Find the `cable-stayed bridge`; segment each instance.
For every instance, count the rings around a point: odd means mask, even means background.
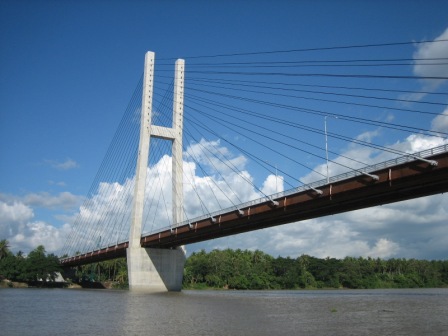
[[[141,238],[141,247],[170,248],[202,241],[302,220],[321,217],[348,211],[441,193],[448,191],[448,144],[417,153],[413,156],[405,156],[374,165],[362,171],[342,174],[331,178],[331,183],[327,184],[325,179],[308,185],[278,193],[185,221],[155,232],[144,234]],[[129,242],[125,241],[65,259],[63,264],[73,266],[126,256],[126,252]]]
[[[396,58],[326,60],[286,58],[282,61],[247,61],[248,54],[225,55],[226,62],[214,63],[207,57],[191,64],[192,70],[186,71],[183,60],[177,60],[174,79],[163,66],[172,66],[168,59],[157,73],[154,55],[146,57],[145,72],[136,89],[99,171],[76,220],[66,246],[67,258],[61,259],[64,265],[73,266],[127,255],[139,268],[148,254],[158,251],[175,251],[176,256],[150,256],[152,269],[170,268],[166,260],[176,261],[183,252],[179,247],[183,245],[297,221],[445,192],[448,188],[448,154],[446,129],[441,127],[448,117],[440,111],[448,95],[442,92],[416,90],[415,80],[444,81],[442,76],[419,77],[387,72],[383,75],[380,69],[411,67],[417,64],[433,67],[444,65],[443,60],[415,60]],[[337,71],[318,73],[313,70],[317,65],[321,68],[336,66]],[[375,138],[387,134],[389,143],[379,143]],[[397,88],[396,80],[414,82]],[[347,73],[347,67],[359,69],[366,72]],[[139,257],[135,259],[130,254],[133,247]],[[422,143],[428,149],[415,151]],[[158,267],[153,258],[164,260]],[[238,57],[237,61],[226,61],[230,57]],[[156,90],[154,83],[166,89]],[[363,78],[362,84],[351,82]],[[345,65],[343,72],[338,72],[341,65]],[[265,172],[250,174],[257,169]]]

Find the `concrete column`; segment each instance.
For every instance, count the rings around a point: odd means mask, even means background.
[[[140,243],[142,228],[142,220],[143,214],[145,189],[150,143],[150,129],[152,114],[153,81],[154,73],[154,66],[155,56],[153,52],[147,52],[145,56],[143,87],[141,114],[141,121],[139,147],[136,171],[134,194],[129,242],[130,248],[140,248]]]
[[[183,159],[182,155],[183,151],[182,144],[183,131],[184,81],[184,71],[185,61],[178,59],[175,64],[175,76],[173,102],[173,125],[174,135],[172,151],[172,176],[173,220],[173,224],[179,223],[183,221]]]

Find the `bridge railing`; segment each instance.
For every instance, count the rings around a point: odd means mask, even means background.
[[[232,211],[239,211],[240,209],[250,207],[254,205],[270,201],[299,192],[310,190],[316,190],[320,187],[327,185],[327,179],[323,179],[318,181],[317,181],[294,188],[240,204],[196,217],[167,227],[161,228],[142,234],[142,236],[162,231],[200,221],[209,218],[213,218]],[[420,160],[441,153],[448,152],[448,144],[439,146],[414,153],[401,156],[382,162],[371,165],[358,169],[343,173],[329,178],[330,184],[333,183],[369,173],[405,163]]]

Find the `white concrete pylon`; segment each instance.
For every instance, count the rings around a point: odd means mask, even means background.
[[[184,78],[184,60],[176,61],[173,106],[173,127],[169,128],[155,125],[151,125],[154,63],[154,53],[148,52],[145,57],[145,66],[143,90],[141,118],[139,153],[136,171],[136,177],[133,208],[129,244],[127,251],[127,257],[129,284],[130,290],[161,291],[180,291],[182,286],[183,269],[185,262],[185,252],[183,248],[171,250],[165,249],[142,248],[140,242],[141,238],[143,210],[147,168],[148,164],[150,138],[154,137],[172,141],[172,182],[173,224],[183,221],[183,180],[182,157],[183,114]]]
[[[142,228],[142,222],[144,203],[145,189],[150,143],[150,133],[152,114],[153,85],[155,56],[154,52],[146,52],[145,58],[142,99],[141,114],[140,137],[136,171],[134,193],[129,242],[129,247],[140,247],[140,243]]]
[[[172,151],[172,186],[173,208],[173,224],[180,223],[183,221],[183,165],[182,148],[183,126],[184,87],[184,71],[185,61],[180,59],[176,61],[175,68],[175,76],[173,102],[173,125],[174,135]]]

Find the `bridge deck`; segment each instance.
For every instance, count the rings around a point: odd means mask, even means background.
[[[428,160],[434,160],[438,163],[435,167],[427,162],[418,160],[407,162],[369,173],[378,176],[378,181],[367,175],[360,175],[338,181],[319,187],[321,194],[312,189],[304,190],[260,203],[244,207],[224,213],[212,218],[205,218],[182,225],[172,230],[168,229],[141,237],[141,243],[142,247],[165,248],[170,248],[202,241],[289,223],[375,206],[431,195],[448,191],[448,151],[443,153],[427,157]],[[64,259],[60,262],[66,266],[73,266],[125,256],[128,241],[117,245],[101,249],[74,257]]]

